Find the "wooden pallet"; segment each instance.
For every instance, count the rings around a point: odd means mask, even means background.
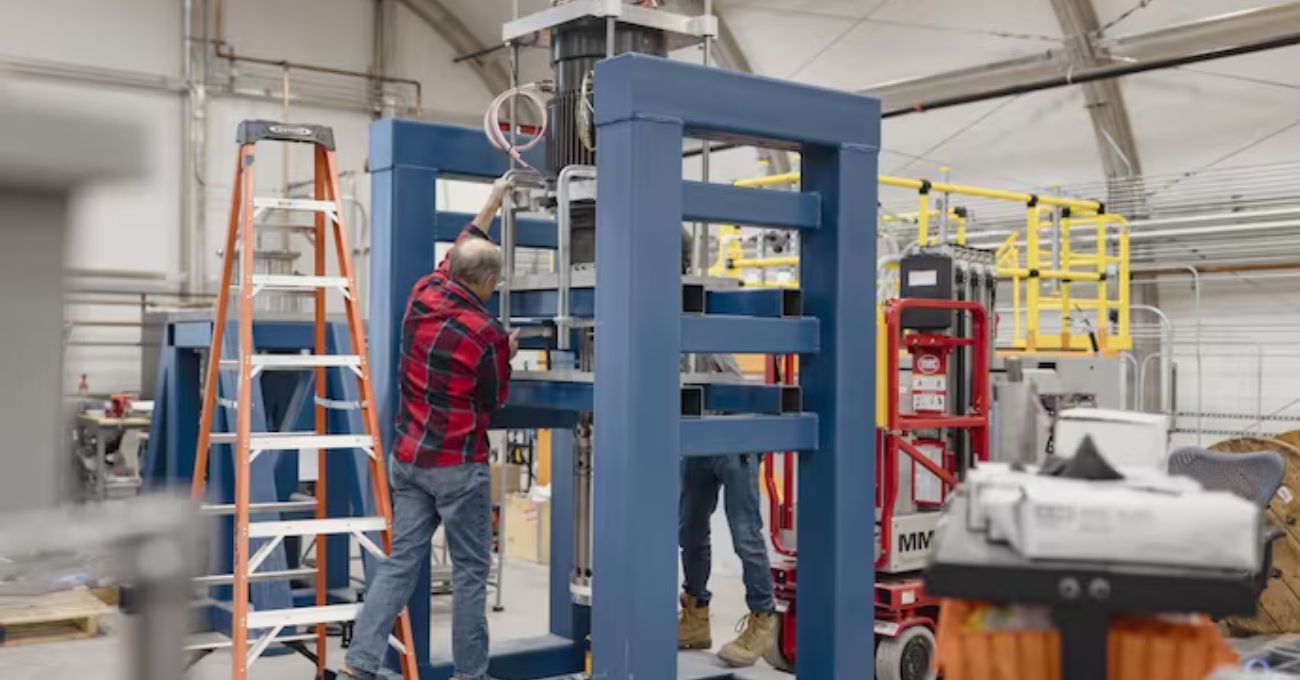
[[[112,608],[106,605],[87,590],[78,589],[37,596],[0,597],[0,646],[10,646],[87,638],[98,635],[100,617],[111,612]]]

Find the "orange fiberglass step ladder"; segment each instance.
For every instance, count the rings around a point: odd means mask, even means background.
[[[365,334],[340,195],[332,129],[322,126],[244,120],[238,128],[239,149],[221,281],[206,372],[192,493],[198,503],[204,499],[210,446],[234,445],[234,504],[203,507],[206,514],[234,514],[233,574],[199,577],[199,585],[232,585],[231,639],[223,644],[197,644],[190,648],[200,652],[227,645],[232,651],[232,679],[246,680],[249,668],[272,643],[282,643],[306,653],[305,640],[316,639],[317,678],[334,676],[326,661],[326,625],[356,620],[361,604],[329,604],[325,571],[326,535],[348,534],[379,560],[392,549],[392,510],[366,351]],[[250,514],[283,510],[286,503],[250,503],[251,463],[261,453],[315,448],[318,456],[314,519],[283,521],[250,521]],[[304,432],[252,432],[252,380],[263,370],[312,370],[315,384],[315,430]],[[257,354],[253,346],[254,296],[268,292],[310,293],[314,298],[315,345],[313,354]],[[314,226],[302,230],[314,236],[314,275],[258,274],[254,266],[256,216],[279,211],[312,213]],[[312,144],[314,155],[314,198],[304,199],[253,196],[255,147],[259,141]],[[326,455],[360,449],[367,454],[377,517],[327,517],[325,502]],[[249,582],[302,576],[304,571],[315,578],[316,606],[250,611]],[[315,570],[257,571],[287,536],[315,537]],[[332,290],[342,294],[352,355],[327,354],[326,293]],[[388,641],[399,652],[404,680],[418,680],[409,614],[403,609]],[[328,399],[326,369],[349,370],[358,380],[360,402],[344,402]],[[359,409],[364,432],[345,434],[328,432],[327,408]],[[231,292],[238,295],[238,359],[221,359]],[[235,432],[212,433],[214,408],[234,409]],[[236,399],[218,397],[220,370],[238,371]],[[326,276],[326,246],[332,232],[339,275]],[[314,635],[295,632],[298,627],[315,626]],[[250,540],[263,541],[250,557]],[[382,538],[378,545],[366,533],[378,533]]]

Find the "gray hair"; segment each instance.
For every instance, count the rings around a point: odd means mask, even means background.
[[[479,238],[469,238],[453,246],[449,253],[449,270],[452,278],[460,282],[475,286],[483,286],[495,281],[500,276],[502,265],[500,248],[489,241]]]

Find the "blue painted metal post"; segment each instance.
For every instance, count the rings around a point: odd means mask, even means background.
[[[735,453],[800,448],[800,513],[799,676],[805,678],[870,678],[872,667],[872,524],[874,345],[872,297],[861,293],[874,285],[875,189],[879,131],[879,103],[864,97],[634,55],[604,61],[596,67],[600,193],[598,206],[595,419],[601,453],[595,488],[594,675],[609,678],[673,678],[677,673],[673,625],[675,532],[679,458],[684,453]],[[680,150],[683,131],[800,149],[803,154],[803,195],[769,202],[789,209],[780,225],[802,229],[801,276],[806,319],[683,316],[675,298],[661,294],[679,283],[679,225],[685,214],[744,222],[750,208],[736,191],[681,184]],[[804,415],[708,419],[679,423],[676,404],[678,360],[681,351],[800,353]],[[734,446],[719,437],[749,424],[783,446],[756,437]]]
[[[683,131],[680,121],[622,119],[599,127],[600,200],[597,205],[597,326],[594,442],[601,448],[594,492],[595,522],[593,641],[594,678],[676,678],[677,499],[680,486],[679,385],[681,308],[679,296],[663,294],[680,286],[682,200],[680,151]]]
[[[837,149],[822,147],[805,149],[802,156],[803,192],[818,192],[822,198],[822,229],[802,232],[800,280],[806,313],[821,320],[821,352],[801,357],[800,374],[804,408],[819,415],[819,451],[799,458],[799,506],[798,675],[802,678],[866,678],[874,666],[872,659],[872,581],[873,547],[871,487],[874,477],[874,316],[872,296],[863,294],[875,281],[875,232],[870,223],[876,209],[877,149],[846,146]]]
[[[435,248],[434,230],[430,226],[436,206],[437,173],[434,169],[394,165],[375,169],[372,174],[372,228],[370,268],[369,344],[375,395],[384,451],[391,451],[397,401],[401,323],[409,293],[418,279],[432,271]],[[431,577],[430,560],[424,559],[417,578],[417,589],[407,604],[414,630],[416,656],[422,676],[429,664],[430,630],[429,584]],[[395,655],[390,655],[390,667],[395,667]],[[372,130],[372,159],[375,135]]]

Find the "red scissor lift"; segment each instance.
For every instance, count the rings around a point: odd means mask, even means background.
[[[901,572],[887,570],[898,542],[894,531],[902,456],[910,458],[914,493],[919,471],[927,471],[938,479],[938,496],[928,502],[914,498],[914,514],[936,512],[958,481],[962,465],[950,444],[965,430],[971,460],[988,460],[988,431],[990,340],[988,313],[979,302],[913,298],[888,301],[885,305],[885,421],[877,431],[875,496],[877,512],[878,533],[874,606],[875,619],[876,673],[877,680],[925,680],[933,678],[934,635],[939,602],[925,594],[919,569]],[[796,628],[797,550],[785,544],[784,533],[794,529],[794,455],[782,454],[783,476],[780,491],[775,478],[776,455],[766,456],[763,473],[770,504],[769,530],[774,550],[787,558],[773,565],[772,572],[781,615],[777,643],[764,657],[775,667],[793,671],[796,658]],[[910,309],[948,310],[969,316],[964,337],[932,332],[903,332],[903,311]],[[965,402],[956,409],[947,403],[949,358],[960,348],[968,348],[970,385]],[[905,413],[900,402],[900,351],[904,349],[912,356],[911,410]],[[768,382],[795,383],[795,357],[787,356],[768,361]]]

